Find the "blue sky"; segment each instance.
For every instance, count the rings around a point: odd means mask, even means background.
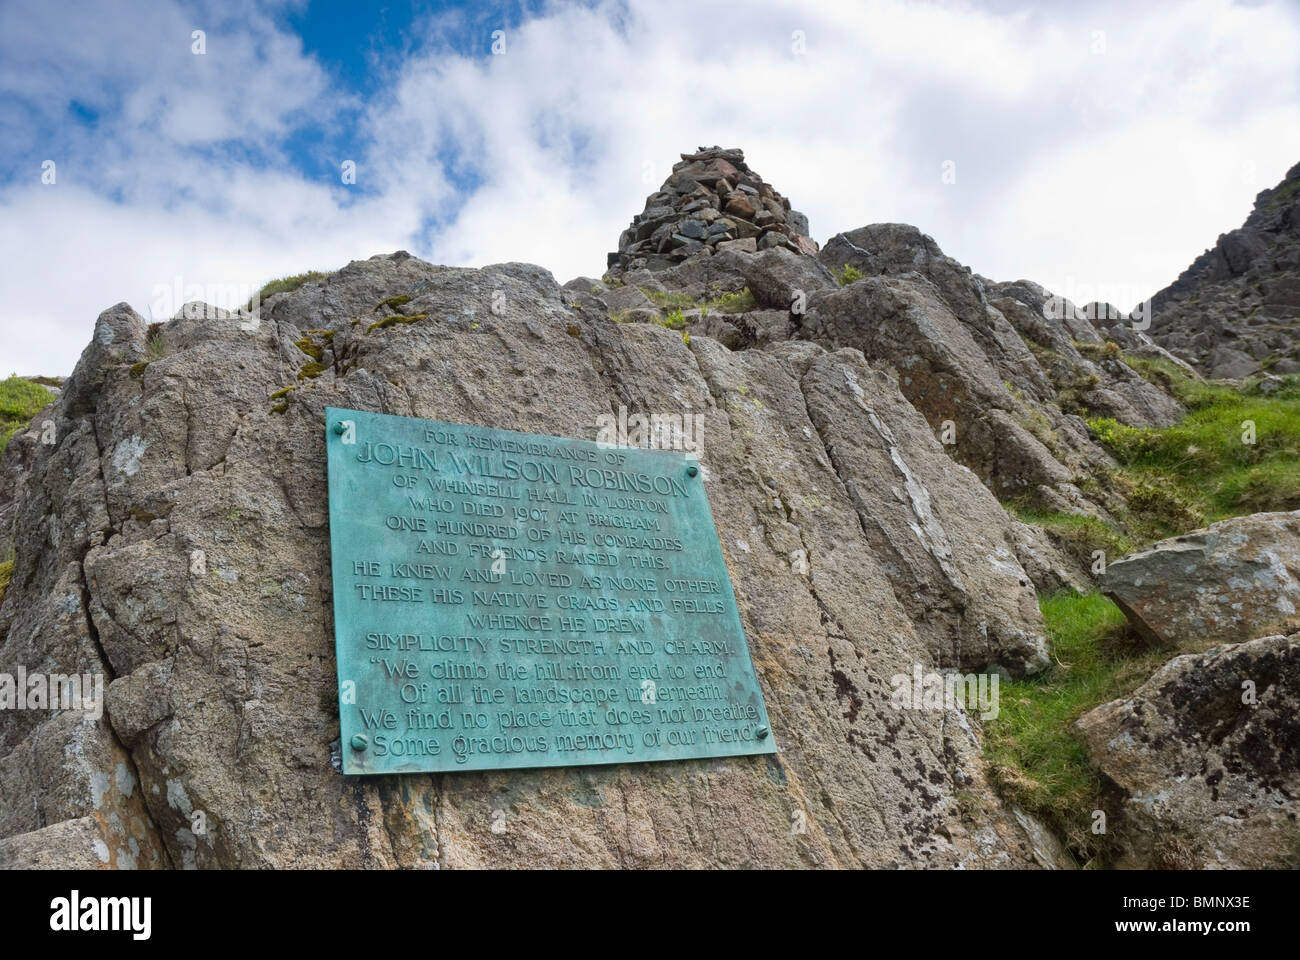
[[[600,274],[619,233],[682,152],[713,143],[744,148],[751,165],[808,214],[815,240],[879,220],[915,223],[952,255],[995,280],[1028,277],[1079,301],[1098,296],[1128,306],[1169,282],[1220,233],[1242,222],[1255,195],[1300,159],[1300,5],[1200,0],[1144,5],[1116,2],[1053,4],[801,0],[389,3],[156,0],[150,3],[0,0],[0,362],[0,373],[67,373],[88,340],[97,313],[120,300],[162,320],[177,286],[207,291],[203,299],[233,302],[268,279],[404,248],[434,262],[472,266],[512,259],[541,263],[558,278]],[[203,53],[195,53],[194,30],[204,31]]]

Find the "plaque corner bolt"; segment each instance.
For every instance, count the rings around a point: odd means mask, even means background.
[[[368,738],[361,734],[357,734],[352,737],[350,742],[353,749],[357,751],[363,751],[367,749],[368,745]]]
[[[694,464],[689,464],[686,469],[688,476],[694,477],[699,473],[699,469],[698,465]]]
[[[770,733],[770,729],[766,726],[761,726],[756,729],[756,734],[759,739],[764,739],[768,737]]]
[[[343,422],[337,422],[333,424],[332,432],[337,435],[341,435],[345,432],[345,428]]]

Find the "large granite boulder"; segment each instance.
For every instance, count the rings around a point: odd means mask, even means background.
[[[1041,829],[998,799],[985,774],[978,718],[961,710],[905,710],[891,704],[891,676],[956,667],[1026,673],[1045,663],[1045,641],[1026,563],[1043,575],[1042,545],[1003,512],[974,475],[952,465],[891,378],[857,352],[798,342],[740,351],[656,325],[612,322],[595,283],[560,288],[544,269],[513,263],[473,270],[436,267],[401,253],[364,260],[265,302],[259,319],[191,309],[153,331],[125,306],[105,312],[76,373],[47,415],[59,425],[55,444],[10,444],[23,463],[10,532],[17,551],[13,581],[0,607],[0,668],[102,672],[108,684],[106,713],[98,719],[36,711],[0,712],[0,863],[202,867],[723,866],[1022,867],[1044,862]],[[506,772],[352,778],[340,775],[323,418],[326,405],[589,439],[617,408],[703,414],[702,472],[777,744],[777,756]],[[779,248],[750,256],[779,282],[793,253]]]
[[[1075,725],[1095,765],[1123,792],[1122,822],[1111,826],[1121,838],[1120,867],[1233,869],[1300,866],[1300,828],[1297,824],[1300,792],[1300,633],[1218,646],[1203,653],[1179,656],[1164,666],[1129,697],[1108,703],[1085,714]]]
[[[1102,580],[1102,590],[1117,603],[1138,630],[1149,638],[1175,646],[1247,640],[1294,622],[1300,607],[1300,511],[1258,514],[1225,520],[1193,533],[1159,542],[1149,549],[1117,560],[1108,566]]]

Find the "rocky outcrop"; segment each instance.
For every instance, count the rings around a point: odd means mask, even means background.
[[[1103,705],[1084,715],[1076,725],[1094,763],[1123,793],[1121,830],[1124,850],[1118,866],[1199,869],[1294,867],[1300,865],[1300,828],[1297,824],[1297,798],[1300,794],[1300,633],[1219,646],[1200,654],[1179,656],[1163,667],[1129,697]]]
[[[782,247],[797,253],[815,253],[818,247],[808,236],[808,220],[746,164],[742,150],[714,147],[683,155],[660,190],[648,197],[644,209],[619,238],[618,250],[609,254],[607,266],[628,269],[662,270],[689,258],[729,249],[741,253]]]
[[[1102,589],[1124,611],[1136,628],[1150,639],[1177,647],[1246,640],[1289,624],[1300,625],[1296,615],[1300,609],[1300,511],[1258,514],[1225,520],[1197,532],[1159,542],[1151,548],[1109,564],[1102,579]]]
[[[402,253],[361,261],[263,304],[260,320],[189,308],[154,332],[125,305],[104,312],[74,377],[49,413],[59,425],[56,444],[17,445],[29,471],[16,503],[14,580],[0,608],[0,667],[101,671],[109,681],[106,714],[98,720],[34,711],[0,713],[0,857],[39,866],[57,843],[70,863],[100,862],[100,839],[116,864],[210,867],[671,866],[1036,866],[1044,852],[1040,828],[1003,805],[985,777],[977,718],[960,711],[902,710],[890,704],[890,678],[921,666],[1030,672],[1046,662],[1045,638],[1026,567],[1051,553],[1004,513],[975,476],[954,467],[889,376],[855,352],[796,341],[734,352],[708,337],[611,320],[598,286],[560,288],[543,269],[514,263],[473,270],[435,267]],[[345,778],[332,765],[338,731],[322,420],[326,405],[592,439],[601,414],[629,410],[702,413],[707,426],[700,464],[780,753],[771,757],[457,775]],[[751,255],[739,283],[787,283],[788,249]]]
[[[1171,285],[1153,296],[1151,335],[1160,344],[1197,366],[1206,375],[1218,378],[1237,378],[1255,375],[1266,369],[1279,374],[1300,373],[1300,164],[1296,164],[1276,187],[1259,192],[1252,212],[1241,228],[1220,236],[1214,247],[1202,254]]]

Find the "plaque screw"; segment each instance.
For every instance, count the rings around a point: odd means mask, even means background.
[[[759,726],[756,731],[757,737],[760,739],[765,739],[769,735],[770,731],[767,726]]]
[[[698,474],[699,470],[698,465],[692,464],[687,466],[687,472],[688,476],[694,477]]]
[[[356,734],[351,739],[351,745],[354,750],[363,751],[367,749],[368,745],[368,741],[367,737],[361,734]]]
[[[341,435],[345,432],[345,428],[342,422],[336,422],[333,427],[333,432],[337,435]]]

